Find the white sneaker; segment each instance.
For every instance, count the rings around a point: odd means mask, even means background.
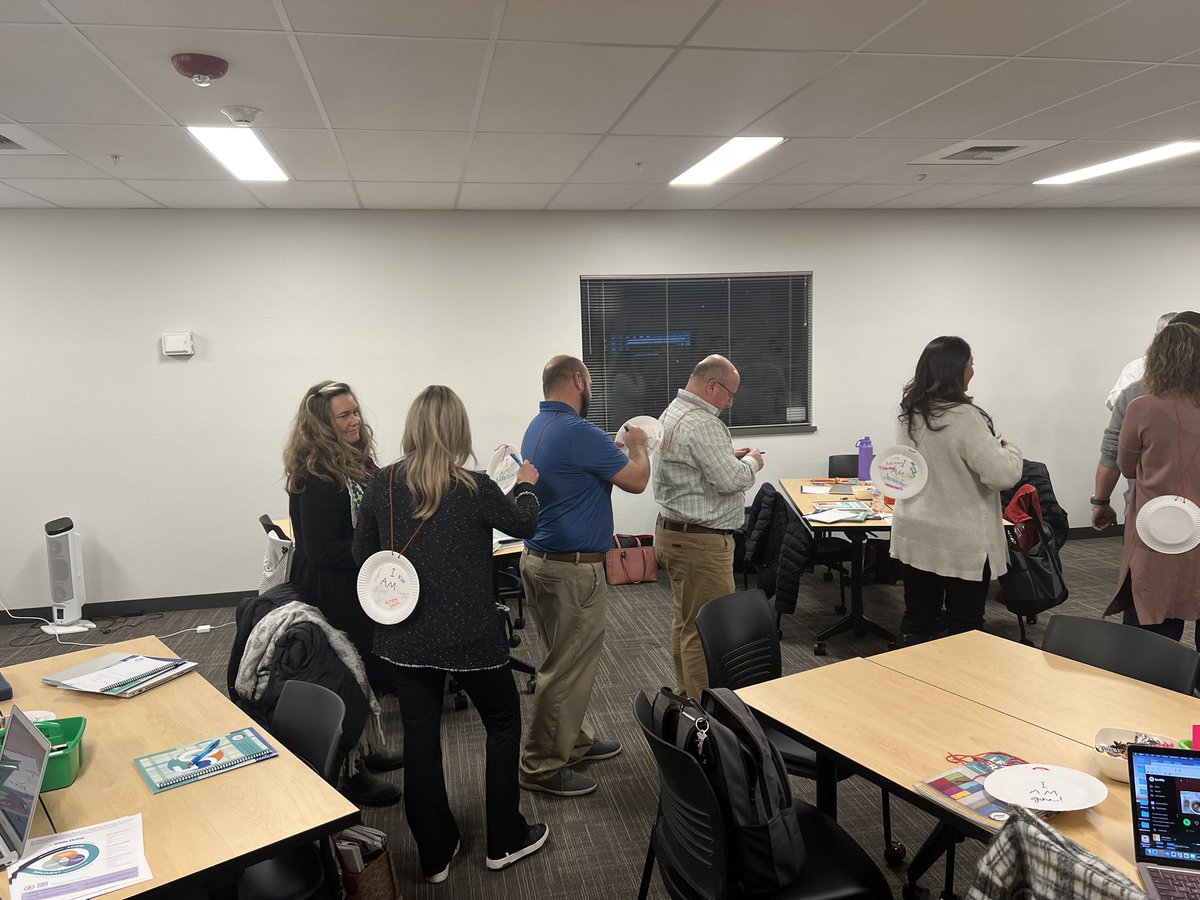
[[[457,856],[461,845],[461,840],[456,845],[451,857],[451,861],[448,861],[444,869],[433,875],[426,876],[426,880],[432,884],[438,884],[447,880],[452,860]]]
[[[486,860],[486,865],[489,870],[499,871],[526,857],[531,855],[541,849],[548,837],[549,831],[548,825],[538,823],[529,827],[526,844],[518,849],[509,852],[500,858],[496,859],[489,856]]]

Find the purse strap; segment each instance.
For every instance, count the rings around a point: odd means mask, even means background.
[[[395,526],[393,489],[396,472],[396,465],[393,465],[389,474],[389,511],[390,541],[389,548],[395,553],[395,540],[394,536]],[[419,525],[400,552],[400,555],[403,556],[427,520],[421,520]]]

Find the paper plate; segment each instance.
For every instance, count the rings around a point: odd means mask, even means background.
[[[1137,533],[1146,546],[1161,553],[1172,554],[1185,553],[1200,545],[1200,507],[1187,498],[1177,495],[1164,495],[1151,499],[1141,506],[1136,522]]]
[[[383,550],[373,554],[365,560],[360,570],[357,582],[357,590],[361,606],[369,617],[377,623],[388,625],[396,624],[408,618],[416,607],[419,595],[419,580],[415,569],[408,559],[392,550]]]
[[[995,799],[1013,805],[1035,810],[1066,811],[1088,809],[1104,801],[1109,793],[1105,784],[1093,776],[1067,767],[1038,764],[1024,764],[1002,768],[987,776],[983,784],[985,791]]]
[[[664,431],[661,423],[657,418],[647,415],[641,415],[630,419],[617,431],[616,440],[620,441],[625,428],[630,426],[642,428],[645,432],[647,437],[646,446],[648,453],[655,453],[663,441]],[[628,449],[623,447],[624,452],[628,453]]]
[[[513,459],[513,454],[520,456],[518,448],[506,443],[497,447],[487,467],[486,473],[500,488],[506,494],[510,493],[515,485],[520,467],[519,463]]]
[[[924,458],[916,449],[904,446],[891,446],[875,456],[871,466],[871,475],[872,485],[880,490],[884,496],[894,499],[907,499],[919,494],[928,481],[928,467]]]

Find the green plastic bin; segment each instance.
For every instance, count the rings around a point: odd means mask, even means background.
[[[42,787],[42,793],[67,787],[74,782],[82,765],[82,739],[86,725],[86,717],[70,717],[61,719],[35,723],[35,727],[46,737],[53,748],[64,745],[63,749],[51,751]],[[4,730],[0,728],[0,739],[5,734]]]

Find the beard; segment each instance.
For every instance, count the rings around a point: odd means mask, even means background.
[[[591,393],[590,391],[581,397],[581,402],[580,417],[586,419],[591,407]]]

